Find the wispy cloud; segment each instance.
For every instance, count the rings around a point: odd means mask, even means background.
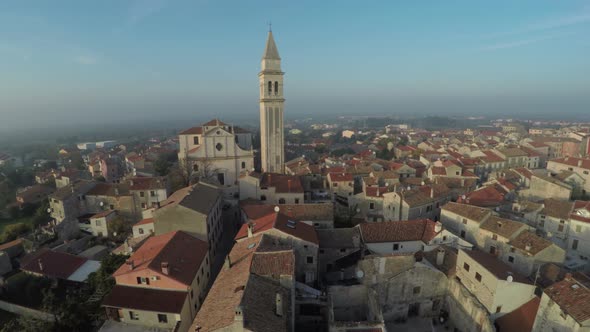
[[[580,13],[576,13],[547,19],[529,23],[523,26],[513,28],[512,30],[493,33],[482,36],[482,39],[492,39],[500,37],[504,37],[518,35],[531,34],[545,32],[587,23],[590,23],[590,9],[583,9]]]
[[[535,43],[555,38],[557,36],[544,36],[544,37],[525,39],[516,41],[500,43],[485,46],[478,49],[480,51],[492,51],[504,49],[514,48]]]
[[[129,10],[128,19],[128,23],[132,25],[137,24],[143,20],[161,11],[167,4],[167,0],[138,0],[133,3]]]
[[[94,65],[98,63],[98,59],[96,56],[90,55],[77,55],[79,56],[75,56],[73,60],[77,63],[83,65]]]

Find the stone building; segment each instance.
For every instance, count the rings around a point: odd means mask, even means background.
[[[283,120],[284,114],[283,79],[284,73],[281,69],[281,59],[271,31],[269,31],[264,52],[261,63],[261,72],[259,73],[260,105],[261,150],[261,169],[263,172],[284,173],[285,156],[284,143],[284,125]]]
[[[179,134],[179,149],[178,156],[180,165],[188,169],[184,171],[210,182],[217,182],[223,190],[226,199],[237,198],[238,190],[238,180],[241,174],[245,174],[254,168],[254,155],[249,144],[239,143],[248,141],[244,136],[251,135],[219,120],[215,119],[199,126],[186,129]]]

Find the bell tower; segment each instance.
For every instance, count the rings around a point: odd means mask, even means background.
[[[265,48],[261,63],[261,70],[259,74],[260,112],[261,144],[261,166],[263,172],[284,173],[284,129],[283,116],[284,110],[283,83],[283,78],[284,74],[281,70],[281,59],[271,30],[269,30]]]

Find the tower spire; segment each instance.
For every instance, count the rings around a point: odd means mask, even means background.
[[[280,55],[279,57],[278,49],[274,40],[273,34],[269,24],[269,30],[265,48],[264,53],[262,58],[267,59],[280,60]]]

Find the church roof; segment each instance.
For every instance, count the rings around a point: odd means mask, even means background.
[[[277,47],[274,40],[272,32],[273,31],[269,31],[267,39],[264,53],[262,58],[265,59],[275,59],[280,60],[280,58]]]

